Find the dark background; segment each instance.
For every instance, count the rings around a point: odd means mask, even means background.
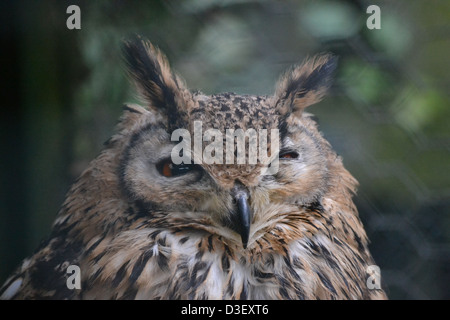
[[[335,83],[327,99],[308,110],[318,116],[321,130],[344,160],[344,164],[361,183],[355,200],[371,241],[371,248],[391,299],[450,299],[450,267],[450,125],[450,62],[450,2],[446,0],[412,1],[263,1],[241,0],[213,1],[209,0],[133,1],[0,1],[1,68],[0,247],[0,283],[45,237],[71,183],[100,151],[103,143],[112,133],[123,103],[136,101],[125,75],[120,56],[120,41],[136,31],[149,38],[167,54],[173,66],[184,78],[191,89],[199,89],[208,94],[229,91],[252,94],[271,94],[280,73],[309,55],[330,50],[341,58]],[[81,30],[68,30],[66,8],[73,3],[81,8]],[[381,8],[381,30],[368,30],[366,8],[374,3]]]

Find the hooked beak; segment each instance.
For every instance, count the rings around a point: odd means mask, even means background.
[[[233,220],[234,229],[241,235],[242,243],[245,250],[248,244],[252,214],[248,201],[249,196],[248,191],[241,187],[238,186],[233,189],[233,197],[235,201],[237,207],[235,212],[235,216]]]

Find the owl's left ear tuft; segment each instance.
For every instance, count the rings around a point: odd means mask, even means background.
[[[289,70],[279,81],[275,95],[277,99],[276,107],[281,114],[293,113],[300,116],[305,108],[320,101],[326,93],[332,82],[333,76],[337,66],[337,57],[331,54],[322,54],[307,60],[304,63]]]

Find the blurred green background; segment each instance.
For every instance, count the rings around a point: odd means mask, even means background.
[[[450,265],[450,97],[450,1],[362,1],[259,1],[253,0],[80,1],[0,1],[1,67],[1,106],[0,283],[45,237],[71,183],[100,151],[103,143],[112,133],[124,102],[136,102],[135,95],[126,78],[120,56],[120,41],[137,32],[149,38],[167,54],[173,66],[184,78],[191,89],[199,89],[208,94],[229,91],[252,94],[271,94],[280,73],[309,55],[330,50],[341,58],[335,82],[326,100],[308,110],[317,115],[321,130],[344,160],[346,166],[361,183],[355,200],[371,241],[370,247],[382,274],[384,284],[391,299],[450,299]],[[68,30],[66,8],[73,3],[81,8],[81,30]],[[381,30],[368,30],[366,8],[374,3],[381,8]]]

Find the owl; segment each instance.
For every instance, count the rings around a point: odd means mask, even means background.
[[[367,246],[368,240],[352,199],[358,184],[320,132],[312,114],[305,112],[306,108],[320,101],[330,86],[338,59],[331,54],[321,54],[291,68],[280,78],[272,95],[258,96],[229,93],[209,95],[189,90],[180,77],[172,71],[164,54],[146,39],[136,37],[124,42],[123,53],[130,77],[142,99],[142,105],[126,104],[114,135],[105,143],[105,148],[73,184],[54,222],[50,235],[4,284],[0,292],[1,299],[386,299],[386,293],[379,287],[370,286],[368,268],[375,265]],[[249,161],[255,140],[260,154],[267,154],[266,160]],[[239,146],[233,132],[244,132],[244,146]]]

